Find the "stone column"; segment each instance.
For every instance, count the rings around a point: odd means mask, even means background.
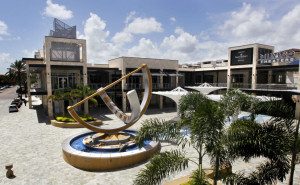
[[[178,87],[179,85],[179,75],[178,77],[179,74],[177,70],[176,73],[176,77],[175,84],[176,82],[175,86]]]
[[[122,94],[122,108],[123,112],[126,112],[126,108],[127,104],[126,99],[126,91],[125,93],[126,85],[126,79],[125,79],[123,80],[122,81],[122,85],[121,83],[122,87],[121,85],[122,90],[121,88]],[[126,75],[126,67],[125,69],[122,65],[122,69],[121,72],[122,76]]]
[[[28,106],[31,110],[32,106],[32,104],[31,91],[30,93],[31,86],[30,73],[29,64],[26,64],[26,68],[27,80],[27,92],[28,102]]]
[[[52,89],[51,72],[50,55],[51,42],[46,37],[45,42],[45,60],[44,58],[46,65],[46,80],[47,98],[47,109],[49,118],[53,118],[53,100],[48,98],[52,95]]]
[[[256,89],[257,79],[257,69],[256,69],[258,58],[258,47],[256,46],[254,46],[253,51],[253,59],[252,64],[253,62],[252,67],[252,73],[251,78],[252,76],[251,85],[251,89]]]
[[[84,86],[88,85],[87,80],[87,64],[85,63],[83,63],[83,84]],[[85,114],[89,114],[89,107],[88,102],[87,100],[84,104],[84,112]]]
[[[273,72],[274,71],[270,70],[268,72],[268,84],[271,84],[272,82],[272,78]]]
[[[49,98],[52,94],[52,89],[51,74],[51,66],[50,64],[46,64],[46,74],[47,90],[47,98]],[[48,115],[51,119],[53,116],[53,103],[52,99],[48,99]]]
[[[159,88],[162,89],[164,88],[163,84],[164,86],[163,77],[163,69],[160,69],[160,78],[159,76],[160,80]],[[162,111],[163,107],[163,96],[158,95],[159,97],[159,109],[161,109]]]
[[[231,64],[230,66],[231,62],[231,51],[232,50],[228,49],[228,57],[229,61],[228,59],[227,74],[227,90],[230,89],[231,85]]]

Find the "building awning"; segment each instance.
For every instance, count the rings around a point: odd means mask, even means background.
[[[172,74],[158,73],[151,73],[152,76],[172,76],[170,77],[177,76],[184,76],[181,74]],[[142,73],[136,73],[131,76],[142,76]]]
[[[45,90],[40,88],[36,88],[34,89],[30,89],[30,94],[33,95],[47,95],[47,90]]]

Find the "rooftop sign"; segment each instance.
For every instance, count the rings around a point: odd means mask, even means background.
[[[262,55],[261,53],[259,60],[259,64],[269,64],[277,62],[285,62],[289,63],[294,61],[296,60],[295,56],[295,52],[292,50],[286,50],[288,51],[283,51],[274,53],[264,54]]]
[[[253,48],[245,48],[247,49],[232,50],[231,53],[231,57],[230,64],[233,65],[239,65],[252,64],[253,54]]]

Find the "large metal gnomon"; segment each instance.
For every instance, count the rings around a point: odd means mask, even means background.
[[[150,71],[147,65],[143,64],[138,68],[133,71],[110,84],[103,88],[99,88],[96,92],[80,101],[72,106],[68,106],[68,110],[71,116],[78,122],[87,128],[95,132],[108,133],[115,133],[126,129],[133,125],[145,112],[150,102],[151,97],[152,93],[152,80]],[[84,103],[88,101],[92,98],[97,95],[101,95],[100,96],[106,105],[124,124],[117,128],[103,128],[91,125],[80,118],[76,112],[76,108],[80,106]],[[140,103],[136,90],[132,90],[127,92],[127,96],[130,106],[131,110],[131,114],[129,115],[126,114],[119,109],[107,94],[106,91],[118,83],[128,78],[139,71],[142,71],[143,80],[144,88],[143,98],[141,104]]]

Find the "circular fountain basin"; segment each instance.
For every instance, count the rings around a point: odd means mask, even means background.
[[[89,171],[95,171],[114,170],[131,166],[145,161],[151,157],[160,150],[160,143],[155,141],[147,140],[144,141],[144,145],[140,148],[126,137],[121,137],[125,140],[119,145],[108,139],[106,141],[113,142],[112,146],[108,145],[107,147],[97,147],[86,145],[85,140],[90,137],[97,137],[96,132],[85,132],[85,133],[67,138],[62,144],[63,156],[65,161],[71,165],[77,168]],[[136,131],[129,130],[125,130],[120,133],[126,136],[134,137],[136,135]],[[99,136],[100,138],[104,135],[100,134]],[[124,144],[127,142],[126,147]]]

